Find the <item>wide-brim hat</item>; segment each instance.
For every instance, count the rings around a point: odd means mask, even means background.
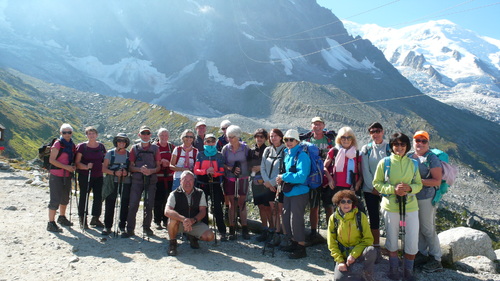
[[[127,148],[130,144],[130,140],[125,133],[121,133],[117,134],[113,139],[113,144],[116,148],[117,147],[118,139],[122,139],[125,140],[126,145],[125,148]]]

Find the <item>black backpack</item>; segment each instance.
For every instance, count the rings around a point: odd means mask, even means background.
[[[51,165],[49,161],[51,150],[51,148],[56,140],[58,140],[58,138],[53,138],[52,140],[47,143],[40,146],[38,150],[39,158],[42,162],[42,168],[47,169],[45,170],[56,169],[60,169],[56,167]],[[56,159],[59,158],[64,148],[63,144],[61,142],[61,148],[58,153]]]

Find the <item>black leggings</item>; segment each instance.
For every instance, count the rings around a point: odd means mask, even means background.
[[[114,189],[112,193],[106,198],[105,203],[105,210],[104,223],[106,228],[111,229],[113,224],[115,210],[117,197],[119,188],[118,183],[114,182]],[[120,201],[121,209],[119,217],[119,228],[125,228],[128,212],[130,197],[130,190],[131,184],[129,183],[127,184],[123,184],[123,191],[121,192],[121,196]]]
[[[379,229],[380,225],[380,208],[381,196],[376,195],[372,194],[374,193],[364,192],[365,199],[368,211],[370,224],[370,228],[373,229]]]
[[[93,191],[92,213],[91,211],[92,216],[100,217],[102,210],[102,195],[103,177],[90,177],[90,184],[88,181],[88,176],[79,174],[78,178],[80,191],[80,194],[78,210],[78,215],[81,217],[89,213],[85,214],[85,210],[86,196],[87,192]],[[91,204],[87,201],[87,205]],[[90,195],[89,200],[90,202]]]
[[[172,190],[173,181],[167,181],[166,184],[162,181],[158,181],[156,185],[156,189],[154,209],[153,211],[154,213],[154,223],[159,224],[163,221],[166,225],[168,222],[168,218],[164,215],[165,211],[165,208],[168,197],[170,194]]]

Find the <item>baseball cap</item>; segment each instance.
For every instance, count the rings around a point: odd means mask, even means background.
[[[210,138],[216,139],[215,135],[213,134],[206,134],[204,140],[206,140]]]
[[[200,126],[205,125],[206,127],[206,123],[204,121],[200,121],[196,123],[195,128],[199,127]]]
[[[140,133],[144,131],[150,131],[151,133],[151,131],[150,127],[146,126],[141,126],[139,132]]]
[[[422,137],[428,140],[430,140],[429,134],[425,131],[418,131],[414,134],[413,138],[415,139],[419,137]]]
[[[325,123],[323,119],[321,117],[317,116],[317,117],[312,118],[311,123],[318,122],[320,122]]]

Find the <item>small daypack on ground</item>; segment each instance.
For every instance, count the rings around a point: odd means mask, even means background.
[[[442,166],[442,178],[441,185],[436,189],[436,193],[432,201],[433,205],[437,204],[441,200],[443,195],[448,192],[448,189],[454,182],[458,173],[458,169],[454,166],[448,163],[449,162],[449,158],[448,154],[441,150],[434,148],[427,153],[432,153],[436,155],[441,162]],[[429,167],[428,161],[425,162],[425,164]]]
[[[47,169],[45,170],[56,169],[60,169],[56,167],[52,167],[52,166],[49,161],[50,157],[51,149],[53,145],[58,138],[53,138],[52,140],[47,143],[42,145],[38,150],[39,156],[39,158],[42,162],[42,168]],[[56,158],[56,159],[59,158],[62,153],[62,151],[64,147],[62,143],[61,144],[61,148]]]
[[[318,188],[318,187],[322,186],[323,178],[324,164],[322,158],[321,160],[320,152],[319,148],[313,144],[308,142],[303,142],[298,144],[300,147],[297,153],[294,158],[294,163],[292,167],[296,167],[297,162],[298,160],[298,156],[302,150],[303,151],[306,152],[310,159],[311,163],[310,173],[306,180],[305,185],[309,186],[309,188],[314,189]]]

